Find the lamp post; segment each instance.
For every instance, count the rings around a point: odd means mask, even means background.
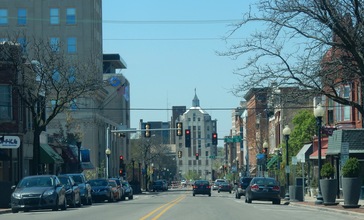
[[[265,160],[264,165],[264,171],[267,171],[267,167],[268,155],[268,144],[266,140],[263,144],[264,154],[265,154],[264,156]]]
[[[107,158],[107,163],[106,174],[107,178],[110,178],[109,172],[110,162],[110,156],[111,152],[110,148],[107,148],[105,151]]]
[[[289,192],[289,175],[290,171],[289,162],[289,157],[288,144],[289,136],[291,132],[291,130],[287,124],[283,130],[283,135],[285,136],[286,146],[286,170],[285,168],[286,176],[286,189],[285,200],[289,200],[290,199]]]
[[[314,110],[314,116],[315,116],[318,128],[318,168],[318,194],[316,198],[315,204],[323,204],[323,198],[321,194],[321,188],[320,184],[321,174],[320,175],[321,169],[321,134],[322,118],[324,114],[324,110],[319,103]]]
[[[82,171],[81,166],[81,159],[80,150],[82,142],[78,141],[77,140],[76,144],[78,151],[78,172],[81,172]]]

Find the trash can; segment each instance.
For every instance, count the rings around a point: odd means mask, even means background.
[[[298,186],[292,185],[290,186],[289,187],[289,191],[290,201],[304,201],[303,198],[304,198],[303,195],[303,188],[302,186]]]

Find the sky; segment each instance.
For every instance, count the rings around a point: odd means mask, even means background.
[[[190,109],[196,91],[201,106],[212,118],[217,120],[217,132],[220,138],[229,135],[232,124],[231,111],[238,106],[243,99],[230,93],[242,80],[232,71],[242,65],[241,61],[222,56],[218,56],[215,52],[226,52],[229,46],[238,41],[233,39],[226,42],[222,38],[232,29],[231,24],[237,22],[248,9],[249,3],[254,0],[186,0],[182,1],[162,0],[103,0],[103,54],[116,53],[120,55],[127,65],[127,69],[119,71],[130,81],[130,100],[131,128],[139,128],[139,120],[148,121],[170,121],[173,106],[185,106]],[[219,141],[219,146],[223,145],[223,141]],[[250,31],[244,29],[242,33]]]

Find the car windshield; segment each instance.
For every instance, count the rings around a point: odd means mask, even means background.
[[[22,180],[18,185],[18,187],[49,187],[54,185],[52,178],[48,177],[33,177],[31,178],[27,178]]]
[[[78,175],[72,175],[73,180],[77,183],[77,184],[82,183],[82,177]]]
[[[68,177],[58,177],[60,181],[63,185],[65,185],[69,186],[70,184]]]
[[[117,185],[115,181],[109,181],[108,185],[109,183],[109,186],[116,187]]]
[[[195,185],[207,185],[210,183],[207,181],[195,181]]]
[[[161,181],[156,181],[152,184],[157,185],[163,185],[163,182]]]
[[[89,183],[91,186],[108,186],[108,182],[105,180],[90,180]]]
[[[256,179],[252,182],[255,184],[260,185],[277,185],[276,181],[273,179],[268,179],[262,178],[260,179]]]

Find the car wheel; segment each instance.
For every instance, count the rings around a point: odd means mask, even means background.
[[[276,199],[271,202],[273,203],[271,204],[280,205],[281,201],[280,199]]]
[[[194,192],[193,195],[194,196],[195,196]]]
[[[210,192],[208,196],[211,197],[211,193]]]
[[[228,192],[231,194],[231,191]]]
[[[132,200],[133,199],[133,195],[132,195],[127,198],[130,200]]]
[[[61,208],[61,210],[67,210],[67,202],[65,197],[64,200],[63,204]]]
[[[13,212],[11,213],[18,213],[20,211],[18,209],[14,209],[14,207],[11,211]]]
[[[59,204],[58,206],[59,202],[59,198],[57,196],[54,207],[53,206],[52,211],[58,211],[59,209]]]
[[[76,207],[76,200],[75,195],[73,195],[72,202],[70,205],[72,207]]]
[[[239,199],[241,199],[241,195],[239,194],[237,194],[236,198]]]
[[[246,197],[247,203],[252,203],[252,200],[250,198]]]
[[[218,193],[220,193],[220,190],[218,190]]]

